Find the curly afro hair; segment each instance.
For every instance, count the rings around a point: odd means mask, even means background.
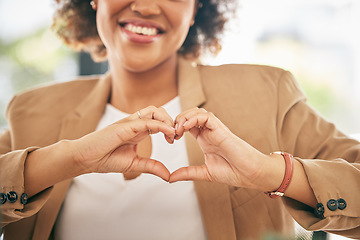
[[[90,0],[56,0],[57,5],[57,9],[55,13],[52,28],[65,43],[72,48],[78,51],[84,51],[89,52],[95,61],[101,61],[105,60],[107,55],[106,48],[102,42],[98,34],[96,24],[96,11],[93,10],[90,4]],[[220,38],[225,28],[225,24],[228,20],[228,16],[235,12],[236,6],[236,0],[198,0],[198,9],[195,18],[195,23],[189,30],[187,37],[178,52],[182,56],[193,59],[199,58],[203,53],[208,52],[216,55],[221,49]]]

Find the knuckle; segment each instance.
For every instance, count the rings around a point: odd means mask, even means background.
[[[152,111],[156,110],[157,109],[154,105],[150,105],[146,108]]]
[[[208,115],[211,117],[215,117],[215,115],[211,112],[207,112],[207,116]]]

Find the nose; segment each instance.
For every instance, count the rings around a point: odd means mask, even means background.
[[[141,15],[147,17],[154,15],[157,15],[161,13],[161,10],[157,2],[157,0],[134,0],[130,5],[130,7],[132,11]]]

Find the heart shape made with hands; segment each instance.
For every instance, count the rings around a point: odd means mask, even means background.
[[[213,129],[221,129],[216,125],[222,125],[222,123],[212,114],[203,109],[195,108],[184,112],[178,115],[174,121],[164,108],[149,107],[139,111],[131,116],[129,120],[133,120],[138,121],[140,118],[147,127],[141,130],[150,134],[155,133],[163,133],[167,142],[171,144],[183,137],[185,132],[190,132],[199,142],[200,146],[216,144],[210,140],[213,138],[208,138]],[[205,180],[209,180],[204,176],[208,176],[207,171],[206,164],[202,166],[189,166],[180,168],[171,173],[169,171],[161,162],[154,159],[150,159],[152,148],[151,137],[146,137],[136,143],[137,147],[136,152],[143,166],[135,170],[123,172],[125,180],[130,180],[136,178],[142,173],[148,173],[153,174],[167,181],[172,182],[184,180],[194,180],[198,179]],[[173,130],[169,132],[167,128],[161,128],[159,124],[166,125]],[[149,122],[150,121],[154,124],[154,128],[150,127]],[[204,141],[203,141],[202,137],[207,137],[206,139],[211,142]],[[142,165],[138,162],[134,163],[131,165]],[[201,169],[204,171],[197,171]],[[202,149],[207,149],[206,147]],[[200,173],[205,171],[205,173]]]
[[[139,157],[142,165],[140,173],[151,173],[171,183],[173,182],[189,180],[197,180],[217,182],[229,184],[235,186],[239,185],[239,178],[242,186],[249,186],[253,185],[252,178],[258,170],[264,155],[236,136],[217,118],[211,113],[199,108],[191,109],[181,113],[173,120],[163,108],[151,109],[146,108],[135,114],[135,119],[140,119],[155,122],[153,126],[147,125],[143,132],[155,133],[162,132],[169,144],[182,138],[185,132],[189,132],[196,140],[204,154],[205,158],[205,163],[200,166],[192,166],[182,167],[171,173],[162,163],[153,159]],[[245,161],[232,161],[232,159],[242,159]],[[167,125],[163,129],[159,125]],[[144,154],[149,157],[152,154]]]
[[[137,145],[137,153],[141,158],[148,159],[151,157],[152,151],[152,142],[150,137],[147,137],[141,141]],[[155,170],[151,170],[151,174],[158,176],[166,181],[170,181],[172,175],[168,169],[159,161],[155,159],[151,159],[156,161],[157,169],[156,173],[152,172]],[[186,130],[183,125],[185,125],[180,122],[179,117],[177,119],[179,122],[177,122],[175,128],[174,127],[175,132],[174,136],[170,137],[163,133],[168,143],[171,144],[176,140],[181,139],[184,134]],[[175,120],[174,122],[170,116],[166,116],[168,114],[165,112],[161,113],[165,116],[160,116],[160,113],[151,113],[151,119],[155,120],[157,119],[161,119],[161,121],[168,124],[172,124],[173,128]],[[143,172],[125,172],[123,173],[125,180],[131,180],[137,178]],[[146,118],[146,115],[142,114],[138,110],[137,114],[140,119]],[[148,131],[150,136],[153,133],[150,129]],[[179,123],[182,124],[183,127],[179,127]],[[196,128],[200,130],[200,125]],[[166,121],[169,120],[171,121]]]

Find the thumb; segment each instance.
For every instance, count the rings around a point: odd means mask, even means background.
[[[139,172],[152,174],[157,176],[161,178],[165,181],[169,181],[170,175],[170,173],[168,169],[160,162],[156,160],[148,158],[138,157],[133,160],[133,161],[131,165],[127,170],[127,172]]]
[[[179,181],[187,181],[191,180],[196,181],[211,181],[211,179],[206,165],[201,165],[203,166],[192,166],[179,168],[170,175],[169,182],[172,183]]]

